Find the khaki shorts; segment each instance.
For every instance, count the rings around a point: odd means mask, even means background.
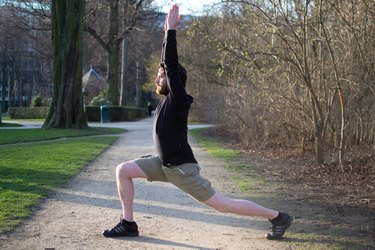
[[[156,181],[169,182],[173,184],[199,201],[203,202],[207,200],[213,196],[215,192],[213,188],[211,187],[211,183],[200,175],[200,166],[196,163],[186,163],[181,165],[168,167],[165,166],[164,167],[158,156],[147,156],[133,161],[146,173],[148,181]]]

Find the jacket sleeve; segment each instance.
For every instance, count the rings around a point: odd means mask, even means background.
[[[168,87],[172,98],[175,101],[182,103],[186,102],[187,95],[181,78],[181,74],[179,70],[179,65],[177,49],[176,30],[168,30],[165,42],[164,61],[167,78]]]
[[[160,62],[163,63],[165,62],[165,48],[167,35],[165,34],[164,38],[163,39],[161,54],[161,58]]]

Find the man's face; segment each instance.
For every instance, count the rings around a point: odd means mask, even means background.
[[[158,73],[156,79],[155,78],[156,89],[156,93],[160,95],[165,95],[168,93],[167,78],[164,69],[161,67],[159,67]]]

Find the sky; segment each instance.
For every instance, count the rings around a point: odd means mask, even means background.
[[[183,15],[191,14],[193,15],[203,11],[205,5],[209,5],[213,3],[217,3],[221,1],[222,0],[154,0],[154,4],[158,6],[161,6],[161,11],[167,13],[170,7],[175,3],[179,5],[180,7],[180,13]],[[1,0],[0,0],[0,6],[5,1]],[[17,2],[16,0],[13,2]]]
[[[216,3],[221,1],[219,0],[154,0],[155,4],[159,6],[162,6],[161,11],[164,12],[168,12],[169,8],[175,3],[179,5],[180,7],[180,12],[182,15],[193,14],[197,12],[202,12],[205,6],[216,2]]]

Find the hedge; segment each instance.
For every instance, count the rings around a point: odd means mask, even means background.
[[[10,119],[46,119],[49,111],[49,107],[10,107],[8,110],[8,112]]]
[[[131,121],[143,118],[147,115],[146,109],[133,107],[127,107],[109,106],[109,121]],[[8,111],[10,119],[46,119],[49,111],[49,107],[10,107]],[[85,110],[88,122],[101,122],[101,111],[99,106],[86,106]]]
[[[134,107],[123,106],[117,107],[119,106],[110,106],[108,107],[109,113],[109,120],[112,121],[131,121],[139,119],[146,117],[147,114],[146,109]],[[101,120],[101,112],[100,107],[96,106],[86,106],[85,109],[87,120],[91,122],[100,122]]]

